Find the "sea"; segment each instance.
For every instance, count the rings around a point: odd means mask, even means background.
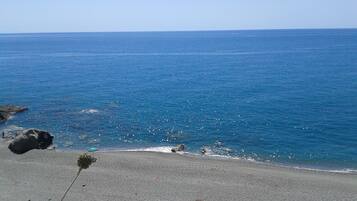
[[[54,142],[58,149],[67,150],[146,150],[167,151],[178,144],[185,144],[187,154],[199,154],[204,148],[208,155],[232,158],[297,167],[346,172],[356,172],[357,168],[357,29],[322,29],[306,30],[295,30],[196,31],[186,32],[41,33],[21,34],[0,34],[0,104],[12,104],[29,107],[28,111],[14,116],[5,123],[0,125],[0,129],[17,128],[37,128],[48,131],[55,136]]]

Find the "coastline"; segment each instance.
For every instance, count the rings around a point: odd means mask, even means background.
[[[98,160],[90,169],[84,170],[68,195],[67,200],[168,200],[172,201],[193,200],[215,201],[220,200],[331,200],[354,200],[357,196],[357,175],[305,170],[261,164],[242,160],[223,159],[216,159],[212,157],[199,157],[177,154],[142,151],[108,151],[92,153]],[[8,201],[29,200],[58,200],[77,171],[76,160],[80,151],[66,151],[34,150],[22,155],[15,155],[8,150],[4,143],[0,143],[0,156],[2,160],[0,164],[0,192],[8,192],[0,194],[0,200]]]
[[[224,160],[236,161],[245,162],[251,163],[259,165],[270,166],[279,168],[283,168],[301,170],[332,173],[345,174],[350,174],[357,175],[357,169],[351,168],[331,168],[322,166],[316,167],[318,166],[306,166],[297,164],[281,163],[270,161],[269,162],[256,160],[252,158],[244,158],[236,156],[222,155],[211,153],[201,154],[197,152],[190,152],[184,151],[175,153],[187,157],[193,157],[199,159]],[[94,152],[98,153],[107,153],[130,152],[142,152],[170,154],[175,154],[170,150],[176,146],[153,146],[155,147],[133,148],[126,149],[110,148],[99,149]],[[56,151],[63,152],[79,152],[81,153],[87,150],[76,149],[72,149],[66,148],[68,149],[56,149]]]

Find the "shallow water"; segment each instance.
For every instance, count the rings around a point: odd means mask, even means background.
[[[64,149],[86,149],[93,146],[102,149],[135,149],[149,147],[163,147],[184,143],[190,152],[198,153],[201,147],[206,147],[214,154],[309,167],[319,167],[335,169],[357,169],[357,30],[278,30],[270,31],[177,32],[127,33],[70,33],[48,34],[0,34],[0,104],[12,103],[29,107],[29,111],[14,117],[5,124],[0,125],[0,129],[12,125],[45,129],[54,134],[57,147]]]

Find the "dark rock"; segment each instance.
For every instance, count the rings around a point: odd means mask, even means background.
[[[202,155],[205,155],[207,153],[207,149],[205,148],[201,148],[201,151],[200,151]]]
[[[184,144],[181,144],[176,147],[171,149],[171,151],[175,153],[176,152],[180,151],[184,151],[185,147]]]
[[[7,105],[3,106],[0,106],[0,112],[12,113],[16,113],[21,112],[28,110],[27,108],[19,106],[11,105]]]
[[[0,106],[0,122],[3,121],[8,120],[12,114],[13,114],[25,111],[27,110],[27,108],[18,106],[10,105],[6,105],[4,106]]]
[[[184,151],[185,147],[183,144],[179,144],[181,145],[178,145],[177,150],[178,151]]]
[[[0,121],[4,121],[8,119],[10,117],[10,113],[2,112],[0,112]]]
[[[53,142],[53,136],[51,136],[48,132],[34,129],[27,129],[22,132],[22,134],[17,135],[13,141],[9,144],[8,148],[14,153],[18,154],[22,154],[33,149],[47,149]]]

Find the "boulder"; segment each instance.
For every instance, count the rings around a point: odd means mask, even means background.
[[[26,130],[25,130],[20,134],[16,136],[14,140],[9,144],[8,148],[14,153],[18,154],[22,154],[33,149],[46,149],[53,144],[53,136],[51,136],[48,132],[35,129],[28,129]]]
[[[205,148],[201,148],[200,152],[201,152],[202,155],[205,155],[207,153],[207,149]]]
[[[179,144],[181,145],[177,145],[177,147],[171,149],[171,151],[175,153],[175,152],[184,151],[185,147],[184,144]]]

